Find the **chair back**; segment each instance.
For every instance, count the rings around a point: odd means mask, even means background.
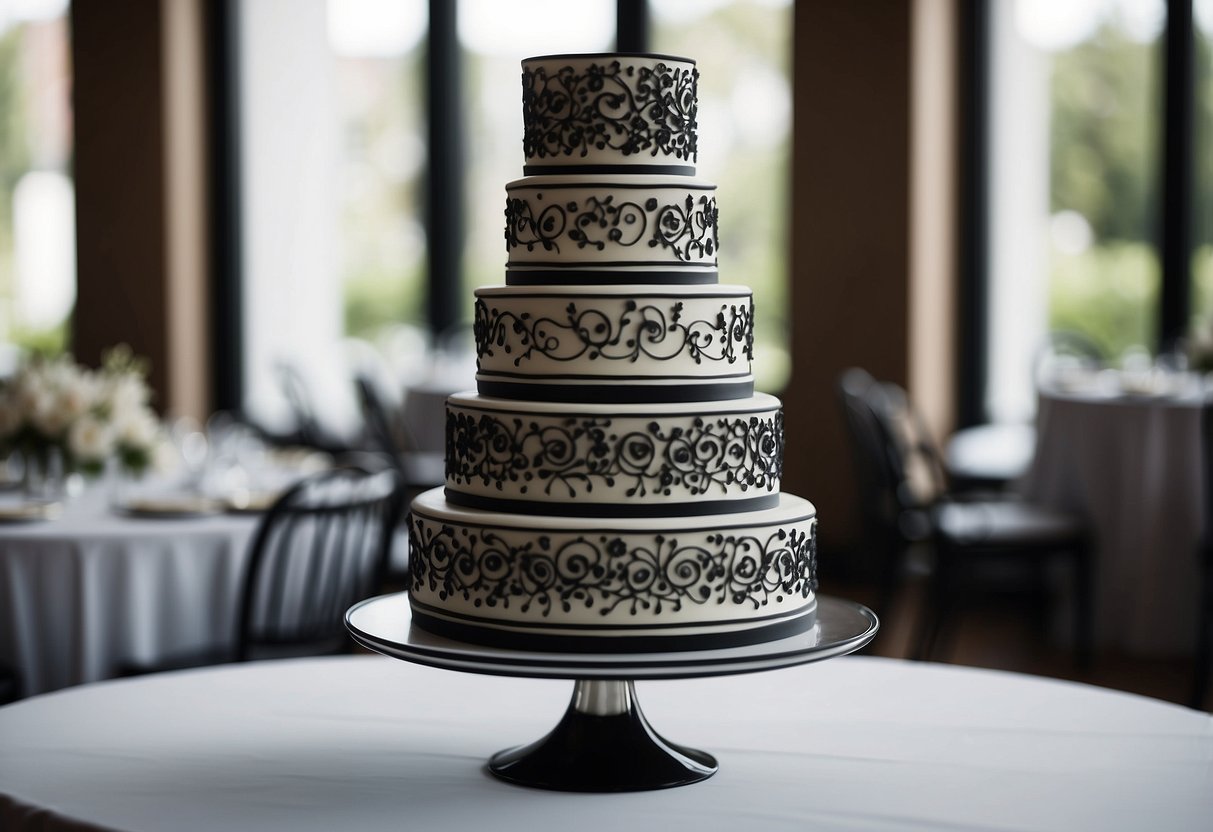
[[[372,473],[353,468],[339,468],[306,478],[284,494],[265,515],[252,544],[242,600],[237,658],[241,661],[268,655],[338,652],[348,645],[343,619],[346,608],[375,592],[381,585],[388,564],[394,531],[402,505],[403,491],[399,475],[391,469]]]
[[[942,456],[921,415],[913,406],[905,390],[892,382],[883,382],[878,384],[869,398],[887,446],[887,453],[899,485],[898,502],[906,509],[923,509],[937,502],[945,496],[949,489],[946,470]]]
[[[840,378],[838,388],[851,446],[860,501],[860,509],[866,532],[878,546],[892,545],[900,540],[899,520],[900,508],[898,496],[900,480],[895,459],[890,459],[882,426],[871,402],[872,397],[878,393],[878,383],[865,371],[859,368],[852,368],[845,371]]]
[[[363,416],[367,438],[374,450],[384,455],[393,467],[402,472],[400,456],[407,449],[402,447],[398,438],[399,432],[393,430],[388,408],[374,382],[366,376],[359,375],[355,380],[360,408]]]
[[[910,405],[904,390],[894,384],[878,382],[862,369],[851,369],[842,374],[840,388],[854,451],[863,518],[870,533],[880,534],[876,544],[888,545],[891,541],[901,545],[927,539],[933,532],[932,508],[946,495],[946,481],[940,457],[921,419]]]
[[[309,387],[296,366],[286,362],[279,362],[274,369],[282,394],[288,404],[292,416],[299,441],[305,445],[316,448],[322,446],[321,431]]]

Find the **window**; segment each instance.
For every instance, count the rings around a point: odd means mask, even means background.
[[[23,350],[57,353],[68,348],[69,318],[75,301],[75,235],[73,186],[69,171],[72,143],[70,50],[66,0],[31,0],[0,6],[0,377],[11,371]]]
[[[534,55],[609,51],[614,47],[616,10],[614,0],[594,0],[573,4],[543,0],[503,3],[498,0],[460,0],[458,8],[459,41],[463,55],[467,128],[467,236],[463,266],[464,307],[462,317],[470,321],[473,307],[470,292],[475,288],[504,282],[506,251],[503,237],[506,182],[523,177],[521,60]]]
[[[755,296],[755,368],[757,388],[769,391],[781,390],[790,375],[788,300],[788,227],[790,167],[792,3],[788,0],[706,3],[701,0],[651,0],[652,51],[694,58],[701,73],[699,87],[699,156],[696,175],[717,184],[721,216],[720,281],[751,286]]]
[[[1113,362],[1129,352],[1157,348],[1160,260],[1157,242],[1161,207],[1159,151],[1162,110],[1160,41],[1166,17],[1164,0],[1091,0],[1063,3],[1046,0],[990,3],[989,174],[990,178],[988,332],[985,408],[994,421],[1028,418],[1034,410],[1033,365],[1050,331],[1073,331],[1090,340]]]
[[[349,352],[371,353],[399,389],[436,373],[472,375],[467,361],[443,362],[434,345],[470,346],[470,329],[456,325],[451,333],[429,331],[472,318],[472,288],[504,282],[504,185],[522,176],[520,60],[535,54],[610,51],[616,47],[617,0],[564,3],[553,0],[461,0],[451,9],[418,0],[247,0],[229,4],[235,17],[239,244],[242,410],[271,429],[289,430],[293,417],[281,370],[289,363],[325,411],[331,433],[344,434],[359,424],[349,380]],[[787,378],[787,188],[789,163],[791,0],[701,3],[664,0],[650,4],[654,23],[651,50],[692,56],[700,62],[701,176],[718,183],[727,212],[721,266],[723,280],[752,285],[758,297],[760,387],[776,390]],[[462,125],[449,146],[428,148],[427,49],[453,69],[444,95],[456,105]],[[427,174],[433,171],[464,206],[449,223],[426,221]],[[457,266],[445,267],[452,241],[458,247]],[[626,4],[627,14],[639,13],[643,4]],[[433,127],[444,124],[436,106]]]
[[[1213,152],[1209,152],[1213,145],[1213,0],[1197,0],[1194,7],[1195,29],[1195,144],[1196,184],[1193,223],[1192,291],[1193,337],[1203,339],[1213,350]],[[1209,357],[1207,369],[1213,370],[1213,356]]]
[[[236,4],[240,194],[241,214],[244,410],[271,429],[288,429],[292,419],[281,375],[295,373],[312,401],[324,403],[315,414],[329,433],[339,437],[355,430],[360,418],[349,380],[351,362],[368,356],[367,344],[377,345],[380,355],[408,360],[423,344],[426,239],[420,214],[425,159],[422,61],[427,16],[425,0],[250,0]]]

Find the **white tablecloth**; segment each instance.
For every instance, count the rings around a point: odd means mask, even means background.
[[[1039,398],[1037,453],[1022,486],[1026,496],[1041,503],[1086,514],[1096,535],[1096,644],[1139,654],[1171,655],[1192,652],[1195,640],[1199,574],[1196,547],[1202,531],[1203,486],[1201,469],[1200,398],[1099,397],[1042,391]]]
[[[365,656],[264,663],[117,681],[44,696],[0,709],[0,829],[246,830],[541,830],[828,830],[1203,830],[1213,829],[1213,717],[1175,705],[1096,688],[998,672],[856,657],[755,675],[637,684],[639,702],[656,729],[671,740],[716,754],[721,770],[706,782],[664,791],[599,795],[544,792],[503,784],[485,773],[483,763],[495,750],[537,739],[558,721],[572,689],[569,682],[475,676]]]
[[[148,519],[123,516],[109,511],[104,489],[98,488],[69,503],[60,518],[34,523],[0,525],[0,661],[14,666],[21,672],[27,695],[110,677],[120,661],[153,662],[184,651],[200,650],[232,641],[248,548],[259,518],[252,515],[221,515],[183,519]]]

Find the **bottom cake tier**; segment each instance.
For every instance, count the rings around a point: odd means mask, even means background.
[[[806,630],[815,623],[816,553],[816,511],[810,502],[784,493],[776,507],[760,511],[686,518],[601,519],[493,513],[448,504],[440,487],[420,495],[412,504],[408,521],[411,581],[410,596],[414,623],[430,632],[464,641],[532,650],[622,652],[721,648],[766,641]]]

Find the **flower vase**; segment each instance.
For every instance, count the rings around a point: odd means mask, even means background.
[[[23,494],[26,500],[32,502],[56,502],[66,495],[66,475],[63,456],[61,450],[52,446],[27,450],[23,453],[24,469],[22,481]]]
[[[105,482],[110,508],[117,511],[124,511],[132,501],[136,487],[136,478],[129,468],[120,464],[117,460],[112,460],[108,466],[105,475]]]

